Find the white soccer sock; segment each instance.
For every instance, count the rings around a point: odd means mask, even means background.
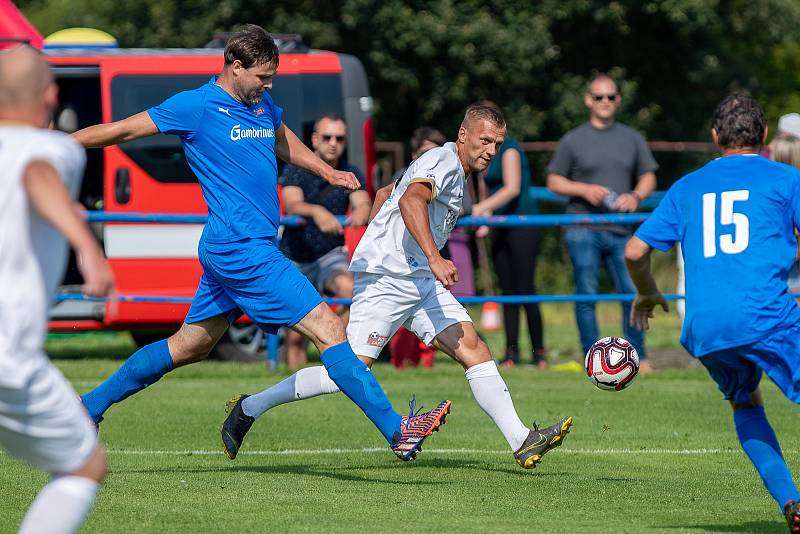
[[[517,451],[522,446],[530,431],[521,421],[514,407],[512,399],[507,387],[497,368],[495,361],[488,361],[473,366],[466,370],[465,374],[475,399],[478,404],[494,422],[504,436],[513,451]]]
[[[84,522],[93,504],[99,489],[99,484],[95,481],[88,478],[76,476],[60,476],[51,480],[39,493],[30,507],[20,527],[19,534],[77,533]]]
[[[242,403],[242,408],[245,414],[252,417],[258,417],[271,408],[289,402],[311,398],[324,394],[331,394],[339,391],[338,386],[330,379],[326,369],[322,366],[303,368],[284,380],[257,394],[247,397]]]

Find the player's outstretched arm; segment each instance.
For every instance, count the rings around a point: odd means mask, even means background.
[[[90,296],[106,296],[114,293],[114,282],[113,275],[104,257],[99,245],[90,232],[88,227],[75,210],[69,193],[63,184],[56,170],[48,161],[33,161],[26,168],[23,179],[23,184],[32,207],[40,216],[64,236],[76,251],[78,266],[85,281],[83,292]]]
[[[430,227],[428,205],[433,199],[431,184],[424,182],[412,182],[406,189],[398,203],[400,211],[406,227],[426,256],[432,273],[447,288],[459,280],[456,266],[449,260],[444,259],[436,246]]]
[[[661,306],[665,313],[669,311],[668,304],[659,290],[651,270],[651,246],[635,236],[628,241],[625,251],[625,258],[628,270],[637,289],[637,294],[632,304],[630,322],[634,326],[642,330],[649,328],[649,319],[654,317],[653,312],[656,306]]]
[[[100,124],[82,129],[72,134],[79,143],[86,148],[96,148],[119,144],[136,139],[157,134],[159,130],[147,112],[141,112],[125,119],[105,124]]]
[[[276,133],[276,153],[279,158],[286,162],[307,170],[321,177],[333,185],[352,191],[360,189],[360,183],[353,173],[334,169],[322,160],[301,141],[285,124],[281,124]]]

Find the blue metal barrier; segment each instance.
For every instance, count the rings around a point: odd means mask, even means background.
[[[491,302],[502,304],[551,303],[556,302],[624,302],[633,300],[635,294],[600,294],[596,295],[576,294],[553,294],[549,295],[505,295],[460,297],[456,299],[463,304],[480,304]],[[171,303],[188,304],[192,302],[192,297],[170,296],[128,295],[116,295],[115,300],[122,302],[163,303],[167,304]],[[267,360],[270,368],[275,369],[279,361],[279,336],[268,334],[266,344]],[[78,300],[99,302],[108,300],[102,297],[89,297],[79,293],[58,293],[54,299],[58,302],[69,300]],[[332,305],[351,305],[351,299],[325,298],[325,302]],[[664,294],[665,298],[670,301],[684,299],[683,295],[675,294]]]
[[[481,304],[491,302],[503,304],[553,303],[558,302],[623,302],[632,301],[636,294],[599,294],[595,295],[583,294],[555,294],[479,296],[457,297],[457,300],[463,304]],[[136,295],[117,295],[113,300],[121,302],[162,303],[188,304],[192,302],[192,297]],[[76,300],[98,302],[104,302],[109,299],[102,297],[91,297],[78,293],[58,293],[55,297],[56,302],[71,300]],[[352,299],[330,298],[324,298],[324,302],[333,305],[348,305],[352,304]],[[682,294],[664,294],[665,300],[679,300],[684,299]]]
[[[559,225],[600,225],[613,224],[634,225],[642,222],[650,215],[647,213],[610,213],[606,214],[566,214],[516,215],[483,217],[465,216],[460,218],[456,226],[467,227],[484,226],[495,227],[508,227],[531,226],[541,227]],[[106,212],[102,211],[88,211],[85,216],[89,222],[147,223],[192,224],[204,224],[208,216],[201,214],[167,214]],[[279,223],[284,226],[300,226],[305,224],[305,218],[298,216],[283,216]],[[337,219],[344,224],[348,224],[348,217],[338,216]]]
[[[568,203],[569,198],[564,196],[558,195],[550,191],[548,188],[539,186],[531,186],[528,191],[531,198],[535,200],[547,202],[564,205]],[[647,209],[654,209],[659,203],[665,194],[665,191],[654,191],[653,193],[641,202],[640,207]]]
[[[648,217],[649,213],[609,213],[607,214],[572,214],[556,215],[552,214],[479,217],[467,216],[459,218],[457,226],[466,227],[488,226],[493,227],[519,227],[524,226],[547,227],[557,225],[605,225],[610,224],[633,225],[641,223]],[[561,295],[517,295],[464,297],[457,299],[464,304],[480,304],[488,302],[495,302],[501,304],[515,304],[561,302],[621,302],[633,300],[633,294],[613,294],[591,295],[563,294]],[[146,223],[177,224],[204,224],[207,220],[206,214],[155,214],[151,213],[88,211],[85,218],[90,222]],[[192,297],[139,295],[117,295],[115,300],[120,302],[165,303],[187,304],[192,302]],[[273,368],[278,365],[278,336],[268,335],[267,340],[268,361]],[[567,198],[554,195],[545,188],[531,188],[532,195],[537,199],[565,203]],[[56,296],[56,302],[68,300],[85,300],[101,302],[106,299],[89,297],[76,293],[61,293]],[[298,216],[282,216],[280,225],[289,226],[300,226],[305,224],[305,218]],[[351,303],[350,299],[325,299],[330,304],[347,305]],[[681,295],[664,295],[669,300],[682,299]],[[336,218],[343,224],[349,223],[346,217],[340,216]],[[655,205],[661,197],[656,196]],[[650,207],[644,203],[642,207]]]

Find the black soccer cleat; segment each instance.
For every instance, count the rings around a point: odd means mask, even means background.
[[[800,501],[793,500],[786,503],[784,507],[784,513],[790,532],[796,533],[800,532]]]
[[[256,419],[245,414],[242,409],[242,402],[250,395],[242,394],[232,398],[226,402],[226,412],[229,414],[223,423],[221,430],[221,436],[224,449],[227,456],[232,460],[236,458],[245,436]]]
[[[572,417],[566,417],[557,423],[549,427],[540,430],[534,422],[534,429],[530,430],[529,434],[522,446],[514,454],[514,458],[520,466],[526,469],[532,469],[540,462],[545,453],[561,444],[564,438],[572,425]]]

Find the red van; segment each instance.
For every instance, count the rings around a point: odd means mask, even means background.
[[[56,117],[56,126],[68,132],[98,123],[118,120],[156,105],[175,93],[202,85],[222,68],[222,48],[185,49],[45,48],[43,52],[53,68],[60,91],[60,107]],[[332,52],[307,50],[297,37],[278,39],[282,52],[272,91],[273,100],[285,109],[284,123],[308,142],[315,118],[327,113],[341,114],[349,125],[347,160],[370,173],[375,161],[371,100],[363,67],[356,57]],[[87,151],[87,165],[79,200],[89,210],[103,210],[112,214],[133,212],[183,214],[207,213],[196,178],[187,164],[178,136],[158,135],[121,145]],[[95,233],[102,242],[117,281],[119,294],[192,297],[202,272],[196,254],[202,224],[93,223]],[[184,319],[189,304],[123,302],[113,308],[106,304],[82,301],[62,301],[51,310],[50,331],[105,330],[130,330],[137,343],[144,344],[174,331]],[[216,350],[224,358],[251,359],[263,350],[264,336],[252,323],[235,325]],[[64,281],[65,290],[81,282],[73,261]]]

